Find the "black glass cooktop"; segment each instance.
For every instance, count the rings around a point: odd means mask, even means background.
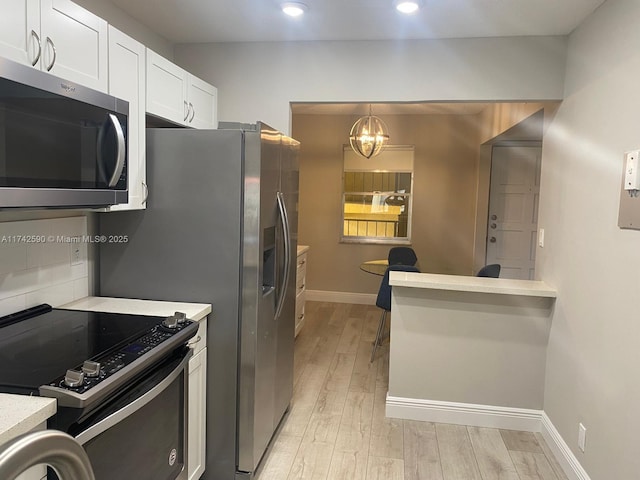
[[[40,307],[35,316],[24,318],[17,318],[13,315],[0,318],[0,391],[7,393],[37,393],[38,387],[64,374],[67,370],[75,367],[83,362],[113,350],[140,336],[161,322],[164,318],[148,316],[55,309],[45,305]]]

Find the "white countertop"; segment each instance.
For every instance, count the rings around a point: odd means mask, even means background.
[[[556,298],[557,292],[543,281],[520,280],[453,275],[429,274],[423,273],[401,272],[392,271],[390,275],[390,285],[395,286],[429,289],[497,294]]]
[[[1,445],[18,436],[30,431],[45,421],[56,413],[56,399],[33,396],[6,394],[0,394],[0,445]]]
[[[310,247],[306,245],[298,245],[297,248],[297,254],[298,256],[304,253],[309,250]]]
[[[123,298],[101,297],[96,297],[90,296],[61,306],[61,308],[102,312],[135,314],[159,316],[168,316],[177,311],[184,312],[189,320],[199,321],[211,313],[213,307],[209,304],[159,301]]]

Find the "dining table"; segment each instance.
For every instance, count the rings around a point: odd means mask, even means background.
[[[377,260],[371,260],[360,263],[360,269],[365,272],[376,275],[380,276],[384,276],[386,270],[388,266],[388,259],[379,259]]]

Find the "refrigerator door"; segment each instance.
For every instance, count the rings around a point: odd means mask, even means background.
[[[276,370],[275,395],[274,404],[276,415],[275,428],[288,408],[292,397],[293,387],[293,362],[294,348],[296,277],[296,261],[298,222],[298,171],[298,157],[299,143],[286,136],[282,136],[280,156],[280,191],[288,217],[290,261],[288,265],[289,284],[284,294],[284,302],[276,324],[277,332]]]
[[[244,246],[244,267],[240,331],[240,355],[238,397],[238,438],[237,469],[242,472],[253,472],[259,461],[272,434],[273,408],[272,387],[275,374],[274,359],[276,346],[273,340],[273,327],[275,308],[275,287],[277,283],[275,276],[276,218],[269,206],[273,205],[273,170],[277,161],[277,148],[278,138],[263,137],[258,131],[245,133]]]
[[[254,472],[264,453],[290,401],[292,389],[293,330],[286,341],[280,340],[282,317],[289,314],[294,319],[288,304],[293,283],[290,267],[286,272],[283,266],[290,266],[292,257],[291,240],[285,247],[284,240],[291,237],[283,226],[282,212],[278,205],[281,180],[282,134],[263,124],[258,124],[257,132],[246,132],[245,159],[244,273],[240,352],[238,439],[238,471],[243,472]],[[283,408],[279,389],[283,385],[288,398]],[[247,269],[252,269],[257,266],[257,275],[247,275]],[[251,283],[251,278],[257,278],[259,284]],[[283,368],[284,363],[289,363],[292,368]],[[257,241],[255,248],[251,243],[252,238]],[[276,315],[278,308],[282,314]],[[285,354],[289,359],[280,357]]]

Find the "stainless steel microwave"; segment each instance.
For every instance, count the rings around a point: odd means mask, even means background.
[[[98,207],[128,202],[127,167],[127,140],[128,102],[110,96],[6,59],[0,58],[0,208],[59,208]]]

